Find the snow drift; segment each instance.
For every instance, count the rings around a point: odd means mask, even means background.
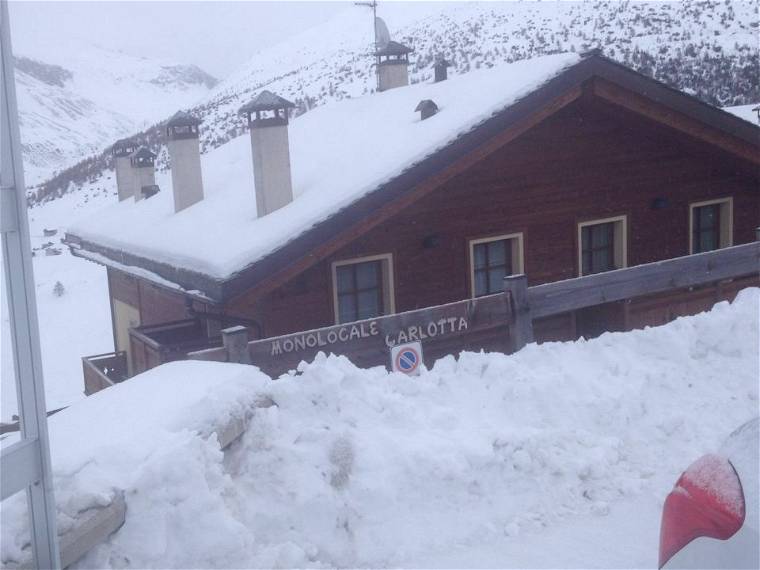
[[[719,303],[712,311],[648,330],[606,334],[595,340],[529,346],[514,355],[470,353],[447,357],[414,379],[376,369],[360,370],[343,357],[323,356],[274,382],[250,366],[192,362],[171,363],[92,397],[51,418],[51,431],[60,517],[64,520],[117,488],[125,490],[128,509],[125,526],[80,562],[80,567],[361,567],[466,565],[491,566],[568,566],[579,547],[561,531],[579,526],[613,533],[613,544],[594,539],[578,565],[646,566],[656,564],[659,506],[680,472],[701,454],[715,449],[734,428],[758,414],[758,288],[742,291],[734,304]],[[270,398],[276,405],[255,410],[245,435],[223,454],[211,432],[218,420],[248,413],[259,398]],[[26,530],[16,521],[3,524],[3,562],[13,558],[22,546]],[[633,518],[616,516],[625,505],[633,505]],[[605,547],[619,554],[617,558],[599,559]],[[533,536],[542,537],[537,548],[527,549]]]

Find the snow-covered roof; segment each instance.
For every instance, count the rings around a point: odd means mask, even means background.
[[[294,198],[293,203],[257,219],[250,137],[242,136],[202,156],[205,200],[174,214],[170,173],[156,173],[161,192],[147,200],[118,202],[70,228],[69,233],[97,245],[225,280],[384,183],[546,82],[579,60],[577,54],[557,54],[476,71],[441,82],[412,85],[320,107],[291,121],[289,131]],[[422,122],[414,109],[421,99],[434,99],[440,110],[435,116]]]

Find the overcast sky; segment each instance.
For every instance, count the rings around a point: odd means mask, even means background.
[[[42,58],[45,49],[53,49],[67,40],[78,40],[137,55],[165,57],[184,63],[194,63],[220,79],[245,62],[258,50],[314,25],[321,23],[340,10],[357,9],[351,2],[313,2],[197,1],[39,1],[17,0],[10,3],[14,51]]]

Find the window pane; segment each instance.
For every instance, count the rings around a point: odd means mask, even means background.
[[[592,251],[592,258],[591,262],[592,266],[592,271],[595,272],[607,271],[613,269],[613,267],[610,262],[610,249],[597,249]]]
[[[362,263],[356,265],[357,287],[359,289],[378,288],[379,284],[379,278],[380,274],[379,267],[380,262],[375,261]]]
[[[582,272],[585,276],[592,273],[591,258],[591,250],[584,250],[582,254],[582,261],[583,265]]]
[[[348,292],[354,290],[353,277],[353,265],[346,265],[344,266],[340,266],[336,268],[337,280],[337,287],[338,293]]]
[[[377,289],[366,291],[358,293],[358,319],[364,319],[374,317],[380,315],[381,313]]]
[[[356,315],[356,309],[355,298],[353,294],[339,295],[339,321],[342,323],[357,320]]]
[[[477,269],[485,267],[487,261],[486,248],[487,244],[476,244],[474,247],[474,267]]]
[[[504,267],[497,267],[489,270],[488,275],[488,292],[491,293],[499,292],[504,290],[504,282],[505,272]]]
[[[719,248],[716,232],[708,230],[700,233],[699,236],[698,247],[698,251],[702,252],[712,251]]]
[[[489,266],[501,265],[505,265],[505,240],[501,240],[494,242],[488,242],[488,248]]]
[[[700,218],[700,229],[704,230],[707,229],[711,229],[715,227],[717,219],[717,207],[712,205],[708,206],[700,207],[698,210]]]
[[[487,271],[483,270],[478,270],[480,271],[475,271],[475,296],[480,296],[484,295],[488,293],[487,284]]]
[[[597,248],[610,246],[612,238],[611,224],[601,224],[599,225],[592,226],[592,247]]]

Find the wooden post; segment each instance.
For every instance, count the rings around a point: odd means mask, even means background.
[[[227,361],[230,362],[245,364],[251,364],[250,354],[248,348],[248,329],[243,326],[234,326],[222,330],[223,345],[227,353]]]
[[[509,324],[509,332],[511,340],[511,348],[513,352],[518,351],[529,343],[534,342],[531,308],[528,301],[527,275],[523,274],[519,275],[507,276],[504,281],[505,287],[505,292],[510,309]]]

